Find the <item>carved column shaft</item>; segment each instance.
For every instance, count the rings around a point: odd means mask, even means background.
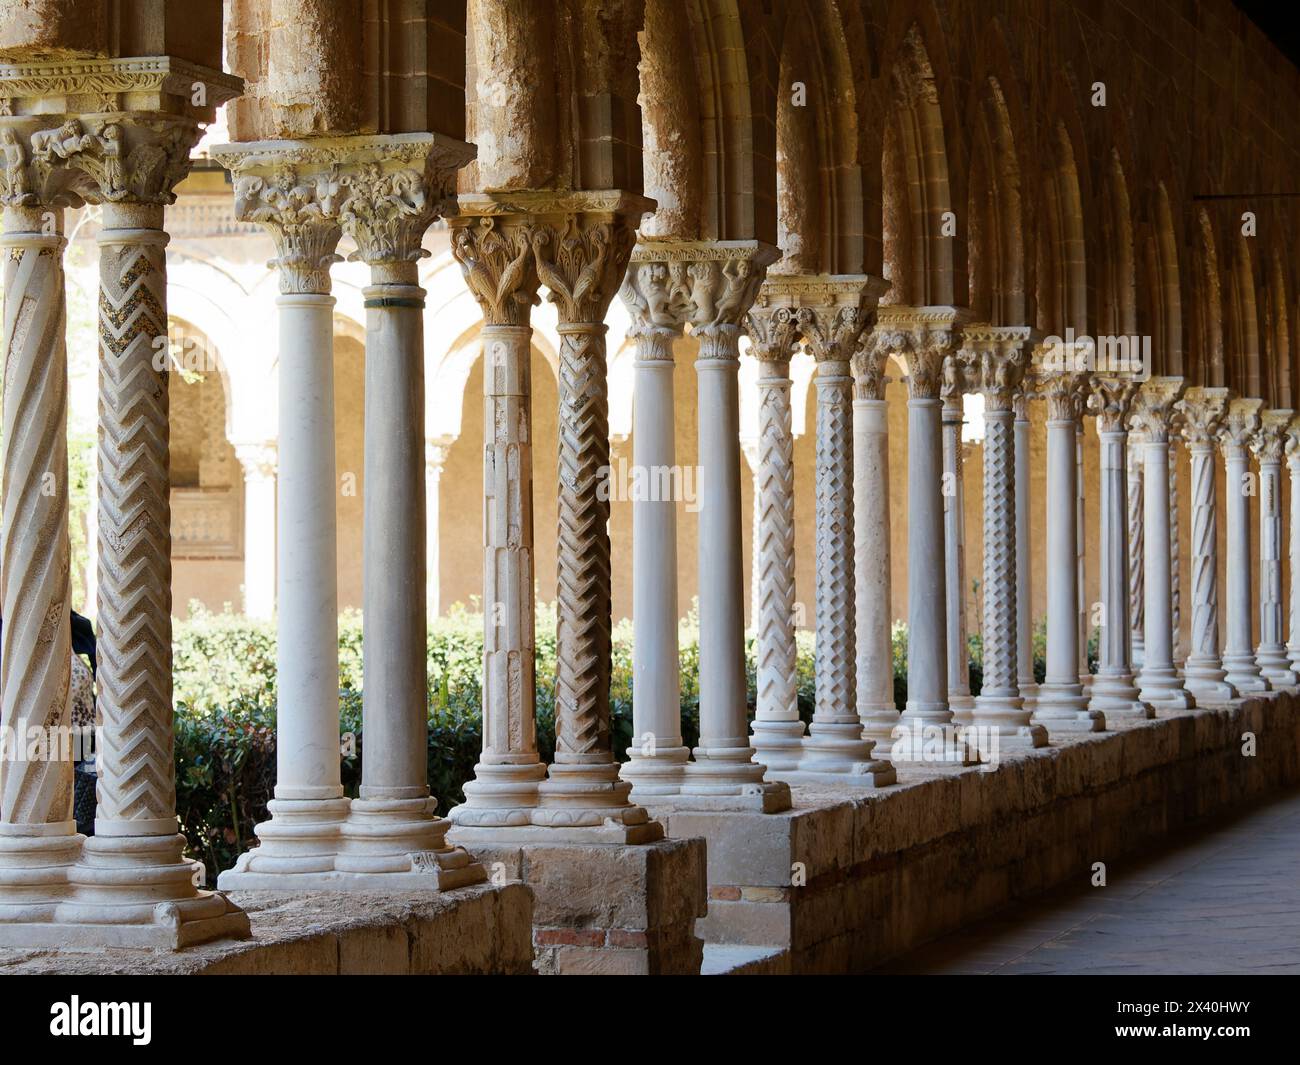
[[[1261,425],[1252,444],[1259,463],[1260,639],[1256,654],[1257,663],[1264,675],[1275,687],[1295,686],[1298,675],[1291,669],[1284,642],[1283,615],[1281,484],[1281,466],[1286,432],[1294,415],[1292,410],[1265,410],[1261,416]]]
[[[969,722],[973,705],[969,682],[969,656],[965,604],[967,586],[965,554],[965,503],[961,430],[963,422],[962,392],[960,386],[949,373],[945,373],[941,414],[943,441],[944,488],[943,497],[945,545],[945,584],[947,625],[948,699],[955,720]]]
[[[1127,461],[1128,471],[1129,579],[1129,599],[1132,657],[1134,668],[1142,666],[1145,597],[1144,588],[1143,459],[1142,445],[1144,437],[1139,429],[1129,432]]]
[[[1290,482],[1289,562],[1290,570],[1289,609],[1289,639],[1287,647],[1289,661],[1293,670],[1300,669],[1300,429],[1294,421],[1288,435],[1287,460]]]
[[[1038,688],[1034,671],[1031,540],[1030,509],[1031,471],[1031,425],[1028,415],[1028,395],[1022,390],[1013,398],[1016,532],[1017,648],[1018,689],[1026,706],[1032,709]]]
[[[1270,690],[1271,684],[1261,673],[1252,649],[1252,597],[1251,576],[1253,568],[1250,539],[1250,501],[1255,487],[1249,468],[1248,444],[1259,424],[1262,400],[1238,398],[1230,401],[1219,438],[1225,464],[1226,553],[1231,562],[1226,568],[1226,628],[1223,651],[1226,682],[1241,693]]]

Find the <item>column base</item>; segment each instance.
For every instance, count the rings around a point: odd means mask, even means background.
[[[466,802],[448,811],[448,819],[456,826],[493,828],[520,827],[531,824],[532,812],[539,802],[539,786],[546,776],[546,766],[539,761],[520,764],[478,763],[474,769],[474,778],[463,786]]]
[[[862,726],[854,714],[852,722],[830,722],[814,720],[809,729],[809,734],[802,742],[802,755],[795,769],[836,775],[852,773],[856,768],[873,762],[873,743],[862,738]]]
[[[897,771],[890,761],[880,759],[856,762],[842,770],[812,769],[801,769],[780,772],[780,781],[787,784],[831,784],[839,786],[871,788],[883,788],[897,784]]]
[[[1048,729],[1049,735],[1058,732],[1100,732],[1106,729],[1104,712],[1090,708],[1081,684],[1046,682],[1040,685],[1035,709],[1031,721]]]
[[[1184,686],[1184,681],[1170,664],[1169,666],[1144,668],[1136,679],[1140,692],[1140,698],[1158,709],[1193,709],[1197,702]]]
[[[1274,688],[1295,686],[1300,683],[1300,679],[1295,671],[1290,668],[1290,661],[1284,648],[1278,647],[1256,649],[1256,663],[1261,673]]]
[[[1184,687],[1196,700],[1198,704],[1216,703],[1225,703],[1240,697],[1237,689],[1226,681],[1226,671],[1214,665],[1200,665],[1189,662],[1184,674]]]
[[[942,764],[964,766],[978,763],[978,755],[961,739],[961,729],[951,720],[945,721],[909,722],[905,713],[894,731],[894,737],[889,752],[889,761],[896,765],[905,764]]]
[[[68,874],[77,861],[86,837],[75,832],[75,822],[68,821],[51,824],[0,824],[0,927],[9,922],[38,923],[52,920],[57,906],[70,892]]]
[[[949,693],[948,706],[952,714],[952,719],[959,723],[967,723],[971,721],[975,706],[975,698],[968,693]]]
[[[1225,654],[1223,658],[1224,680],[1242,695],[1271,691],[1273,685],[1263,676],[1253,656],[1248,654]]]
[[[750,741],[755,752],[755,757],[771,771],[793,770],[797,768],[804,749],[805,726],[801,719],[793,720],[767,720],[755,719],[752,725]]]
[[[1287,651],[1287,656],[1290,668],[1300,674],[1300,647],[1294,647],[1288,646]]]
[[[629,760],[619,767],[619,776],[632,786],[631,801],[637,803],[641,801],[637,796],[671,795],[676,793],[684,780],[690,751],[684,746],[658,749],[651,755],[643,755],[635,745],[629,751]]]
[[[901,719],[900,713],[893,704],[864,706],[859,704],[858,709],[859,719],[862,726],[862,738],[874,742],[873,758],[879,760],[888,760],[890,749],[894,741],[893,731]]]
[[[1155,709],[1143,700],[1131,674],[1097,674],[1094,678],[1087,709],[1099,712],[1105,717],[1145,720],[1155,718]]]
[[[1025,709],[1031,711],[1035,707],[1039,691],[1039,686],[1037,682],[1026,682],[1022,681],[1018,685],[1019,694]]]
[[[538,786],[540,804],[531,811],[531,825],[544,827],[575,828],[601,827],[612,821],[631,826],[643,825],[650,820],[645,810],[629,802],[631,783],[620,779],[618,763],[612,761],[591,763],[557,762],[549,766],[547,779]]]
[[[639,824],[630,824],[620,820],[610,819],[602,824],[573,827],[547,825],[475,826],[453,824],[450,834],[455,845],[467,847],[476,854],[481,847],[535,844],[599,844],[638,845],[656,842],[664,838],[663,825],[646,815],[646,820]]]
[[[728,812],[779,813],[789,810],[792,802],[789,784],[784,780],[766,780],[761,782],[738,785],[688,784],[676,795],[656,797],[653,802],[654,808],[677,812]]]
[[[272,873],[314,873],[332,871],[339,847],[341,826],[347,817],[351,802],[348,798],[329,799],[273,799],[268,804],[271,819],[256,826],[255,831],[261,845],[239,856],[234,870]]]
[[[974,752],[979,763],[996,767],[1000,752],[1004,750],[1021,751],[1046,747],[1049,743],[1049,734],[1044,726],[1037,724],[1011,725],[986,723],[973,723],[962,731],[962,739]]]

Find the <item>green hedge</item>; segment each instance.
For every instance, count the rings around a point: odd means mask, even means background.
[[[275,625],[228,613],[213,614],[192,603],[190,620],[176,623],[174,634],[174,675],[178,811],[191,853],[206,863],[210,881],[254,841],[253,826],[264,819],[275,781]],[[456,607],[430,626],[427,643],[428,707],[428,769],[431,789],[443,812],[463,800],[462,785],[470,779],[481,748],[481,693],[482,615]],[[341,746],[343,783],[349,796],[358,793],[363,743],[361,617],[350,611],[339,618],[340,728],[355,741]],[[542,606],[537,617],[537,733],[542,759],[549,762],[554,752],[555,617],[553,607]],[[611,700],[614,750],[621,759],[632,742],[631,624],[624,622],[614,628]],[[698,743],[698,625],[693,614],[680,626],[682,737],[689,747]],[[810,721],[814,706],[813,634],[798,633],[798,703],[802,719]],[[906,627],[900,623],[892,630],[896,700],[901,707],[906,699]],[[972,692],[979,691],[981,648],[978,634],[970,642]],[[750,714],[755,698],[754,640],[746,640]],[[1036,637],[1036,673],[1042,678],[1042,626]]]

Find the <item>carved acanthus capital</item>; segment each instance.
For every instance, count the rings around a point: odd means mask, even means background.
[[[969,312],[957,307],[907,307],[891,305],[878,308],[875,329],[878,342],[887,353],[903,360],[907,368],[907,377],[910,397],[916,399],[939,398],[945,360],[957,351],[961,332],[968,320]]]
[[[489,216],[467,215],[462,208],[462,213],[452,220],[452,252],[460,264],[467,285],[479,304],[487,324],[510,326],[528,325],[529,308],[540,302],[537,294],[538,280],[534,269],[530,226],[523,220],[510,220]]]
[[[1039,364],[1033,364],[1033,383],[1034,397],[1046,399],[1049,421],[1078,421],[1085,408],[1088,390],[1088,374],[1060,369],[1045,369]]]
[[[1240,457],[1244,456],[1259,425],[1264,403],[1263,399],[1238,397],[1229,400],[1219,433],[1219,442],[1225,457]]]
[[[1028,365],[1029,354],[1026,346],[1030,336],[1030,327],[971,325],[963,329],[961,350],[951,362],[959,365],[962,387],[966,390],[979,392],[984,396],[986,411],[1011,411]]]
[[[1130,376],[1103,372],[1092,374],[1089,383],[1089,394],[1088,409],[1098,420],[1098,433],[1122,432],[1126,430],[1132,406],[1141,383]]]
[[[1135,397],[1130,421],[1133,426],[1141,430],[1147,443],[1167,443],[1177,420],[1175,405],[1183,393],[1185,382],[1182,377],[1152,377],[1143,382]]]
[[[1218,439],[1228,407],[1230,392],[1227,388],[1189,387],[1175,406],[1181,414],[1181,435],[1190,448],[1211,448]]]
[[[1297,415],[1291,422],[1287,429],[1286,436],[1286,455],[1288,467],[1293,473],[1300,473],[1300,415]]]
[[[1282,460],[1288,429],[1295,415],[1294,410],[1284,409],[1269,409],[1261,412],[1259,425],[1251,441],[1251,447],[1260,465],[1279,465]]]
[[[632,320],[628,335],[634,338],[659,337],[668,341],[667,352],[671,356],[671,339],[683,333],[689,298],[689,282],[684,261],[647,258],[639,245],[632,253],[620,294]]]
[[[885,398],[885,388],[891,379],[884,373],[892,350],[877,331],[862,334],[858,350],[851,360],[851,368],[855,384],[854,393],[856,399],[881,401]]]
[[[750,354],[760,362],[789,364],[799,337],[798,309],[787,305],[761,305],[761,299],[744,318],[744,325],[750,340]]]

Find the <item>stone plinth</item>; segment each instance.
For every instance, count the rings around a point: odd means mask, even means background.
[[[695,933],[696,918],[706,915],[705,845],[702,839],[673,839],[640,846],[558,843],[504,846],[475,843],[475,854],[492,878],[520,879],[532,889],[536,900],[532,934],[537,956],[537,968],[542,974],[695,975],[700,972],[703,944]]]
[[[1114,723],[1115,732],[1054,737],[1050,747],[1005,753],[996,768],[903,766],[898,786],[876,791],[794,785],[792,810],[775,814],[673,812],[651,808],[672,836],[704,836],[708,846],[709,915],[696,926],[707,947],[749,947],[730,964],[723,954],[710,959],[709,971],[742,971],[750,963],[800,973],[861,972],[1022,899],[1067,882],[1087,883],[1094,862],[1116,863],[1186,824],[1218,813],[1300,779],[1300,696],[1282,692],[1200,710],[1166,710],[1157,720],[1127,719]],[[1255,755],[1243,755],[1244,735],[1255,737]]]
[[[520,883],[481,885],[451,891],[359,896],[331,892],[294,894],[256,891],[235,892],[231,897],[251,920],[252,940],[217,940],[171,953],[124,949],[71,950],[0,948],[0,973],[84,975],[299,974],[341,975],[382,974],[401,975],[532,974],[532,892]]]

